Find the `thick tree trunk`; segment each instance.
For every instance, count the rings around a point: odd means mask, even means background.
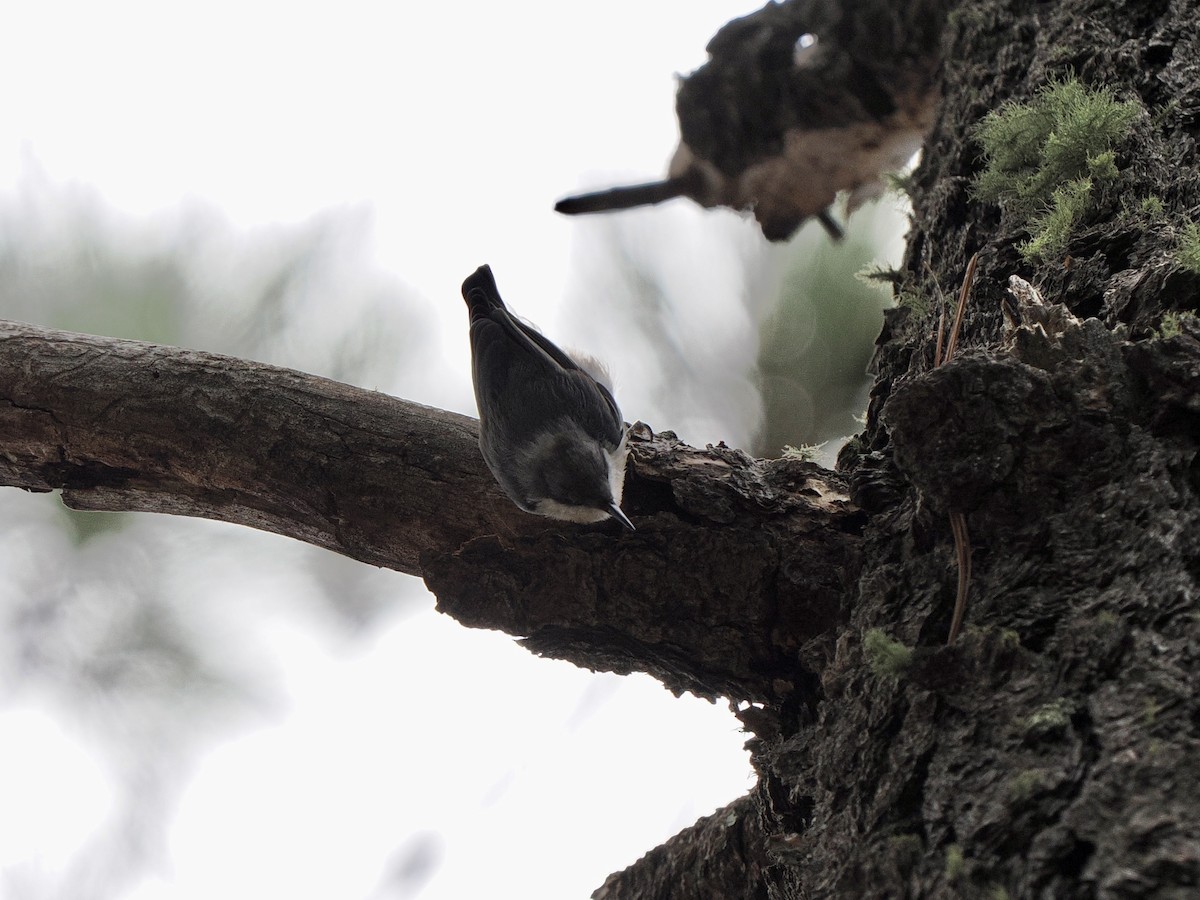
[[[914,182],[915,213],[901,294],[926,298],[891,311],[880,339],[867,430],[840,455],[856,504],[868,514],[860,567],[835,656],[820,668],[797,671],[799,690],[789,701],[743,712],[761,781],[756,793],[761,822],[737,832],[756,836],[728,851],[763,875],[736,897],[1200,897],[1200,330],[1186,318],[1177,337],[1156,334],[1166,312],[1197,309],[1200,275],[1180,265],[1176,249],[1200,209],[1196,117],[1200,83],[1200,10],[1194,2],[984,2],[958,4],[945,27],[941,112]],[[1089,87],[1107,87],[1144,108],[1116,153],[1117,177],[1057,255],[1028,263],[1018,252],[1030,224],[972,196],[982,159],[972,128],[1007,99],[1029,100],[1049,81],[1073,72]],[[746,810],[735,804],[608,881],[597,896],[611,898],[736,896],[689,888],[646,893],[657,882],[642,869],[685,871],[698,835],[743,821]],[[954,296],[974,252],[980,257],[956,359],[935,368],[940,295]],[[973,553],[967,630],[954,646],[945,646],[958,576],[951,513],[965,518]],[[1013,274],[1039,285],[1047,303],[1069,307],[1014,332],[1001,315]],[[881,648],[863,638],[880,628],[898,644]]]

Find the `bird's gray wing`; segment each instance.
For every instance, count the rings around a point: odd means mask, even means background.
[[[477,399],[482,413],[485,408],[503,413],[515,435],[533,435],[545,429],[550,422],[569,414],[587,435],[612,448],[620,442],[624,426],[619,409],[611,393],[550,340],[514,317],[504,308],[493,308],[487,316],[475,319],[471,326],[471,342],[475,367],[488,371],[488,397],[478,396],[480,378],[476,378]]]

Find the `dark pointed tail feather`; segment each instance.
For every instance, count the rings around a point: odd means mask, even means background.
[[[832,241],[839,242],[844,239],[845,233],[843,227],[836,221],[828,208],[816,214],[816,218],[824,228]]]
[[[640,206],[656,204],[688,194],[689,180],[684,178],[673,178],[661,181],[612,188],[607,190],[564,198],[555,204],[555,211],[568,215],[587,214],[628,209]]]
[[[495,280],[489,265],[481,266],[462,283],[462,294],[469,308],[471,321],[486,316],[495,308],[505,309],[505,306],[499,294]]]
[[[656,182],[611,188],[607,190],[564,198],[555,204],[555,211],[567,215],[580,215],[622,210],[642,206],[653,205],[682,196],[693,196],[693,180],[686,175]],[[833,216],[829,209],[824,209],[814,215],[833,242],[841,242],[845,236],[844,229]],[[794,232],[799,222],[776,235],[767,235],[773,240],[785,240]]]

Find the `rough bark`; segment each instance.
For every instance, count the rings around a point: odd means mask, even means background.
[[[500,493],[479,456],[476,420],[294,371],[204,353],[5,323],[0,324],[0,483],[35,490],[62,489],[64,502],[78,509],[153,511],[221,519],[290,536],[375,565],[423,576],[438,596],[440,608],[469,625],[502,630],[525,638],[529,649],[598,670],[651,672],[674,691],[765,700],[793,693],[797,658],[814,673],[823,663],[855,563],[861,521],[840,477],[803,461],[759,462],[728,448],[696,450],[641,426],[634,430],[625,506],[640,530],[630,535],[607,527],[581,528],[523,514]]]
[[[1199,10],[1194,2],[984,2],[959,3],[946,22],[941,111],[914,181],[914,220],[904,271],[904,291],[929,298],[929,314],[910,303],[890,312],[879,342],[867,430],[844,449],[839,462],[866,517],[861,567],[834,657],[799,703],[767,704],[742,711],[761,782],[755,794],[770,860],[759,882],[724,895],[681,887],[674,897],[1187,897],[1200,893],[1200,394],[1200,329],[1186,321],[1178,337],[1156,335],[1166,311],[1196,310],[1200,279],[1176,257],[1179,235],[1200,209],[1196,139],[1200,70]],[[1073,70],[1088,85],[1110,87],[1147,108],[1118,152],[1119,177],[1075,230],[1064,255],[1034,264],[1020,259],[1025,223],[970,192],[981,161],[971,127],[1008,98],[1021,100]],[[1005,331],[1001,304],[1014,273],[1040,286],[1048,303],[1064,305],[1062,329]],[[936,296],[954,294],[975,251],[981,259],[957,359],[933,366],[938,322]],[[944,645],[955,594],[955,558],[949,513],[965,514],[975,555],[966,633],[952,648]],[[675,860],[647,856],[602,888],[655,883],[640,868],[675,870],[691,852],[684,841]],[[870,658],[864,635],[878,627],[912,651],[907,667]],[[1136,213],[1151,195],[1164,203],[1159,218]]]
[[[601,532],[565,534],[556,527],[516,541],[484,535],[452,553],[425,557],[425,577],[441,608],[467,624],[500,629],[523,636],[530,650],[613,672],[648,671],[677,693],[688,689],[699,696],[780,701],[808,688],[800,673],[820,671],[833,649],[829,637],[845,615],[841,602],[857,567],[858,535],[862,522],[836,474],[799,460],[757,461],[723,446],[700,451],[678,443],[669,432],[651,441],[643,429],[635,429],[631,443],[632,477],[627,483],[627,505],[639,530],[621,541]]]
[[[703,818],[642,858],[639,863],[622,872],[612,874],[592,896],[598,900],[666,900],[682,896],[694,897],[733,898],[761,896],[764,870],[772,864],[759,811],[752,797],[746,796]]]
[[[1195,120],[1178,90],[1197,95],[1196,4],[965,2],[950,18],[941,114],[916,180],[914,225],[906,265],[908,288],[933,296],[930,267],[951,295],[973,251],[981,255],[960,358],[933,369],[936,316],[892,310],[880,342],[867,432],[840,459],[869,517],[861,576],[837,659],[823,673],[814,719],[764,742],[756,755],[780,828],[804,815],[795,866],[780,866],[773,896],[948,896],[1077,897],[1185,896],[1200,884],[1200,705],[1197,701],[1197,580],[1200,575],[1200,481],[1198,471],[1200,348],[1195,331],[1164,341],[1152,334],[1165,310],[1195,308],[1198,279],[1174,261],[1172,231],[1197,208]],[[1110,85],[1149,108],[1120,152],[1120,184],[1071,240],[1068,255],[1034,266],[1017,257],[1021,225],[969,192],[980,160],[970,127],[1006,98],[1022,99],[1071,66],[1087,84]],[[1012,273],[1041,284],[1048,302],[1064,304],[1085,321],[1059,334],[1004,342],[1001,302]],[[946,513],[966,513],[975,552],[968,635],[953,648],[941,647],[953,599],[953,546]],[[877,626],[916,650],[911,668],[898,679],[881,678],[864,665],[861,635]],[[1169,217],[1157,226],[1124,212],[1152,193],[1164,198]]]
[[[421,552],[460,543],[479,532],[518,531],[525,525],[491,481],[476,448],[477,430],[472,419],[286,369],[177,348],[55,331],[16,323],[0,324],[0,483],[35,490],[63,489],[63,501],[76,509],[153,511],[219,519],[292,536],[366,562],[419,575]]]

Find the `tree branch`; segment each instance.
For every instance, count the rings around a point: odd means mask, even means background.
[[[782,699],[793,691],[803,672],[819,672],[832,650],[828,640],[835,625],[844,618],[844,600],[857,572],[861,516],[847,498],[840,476],[799,460],[758,461],[722,446],[702,451],[682,445],[669,432],[649,440],[644,426],[631,436],[632,473],[626,485],[627,505],[639,532],[616,539],[602,531],[545,529],[514,541],[487,535],[437,559],[426,558],[425,577],[443,609],[467,624],[525,635],[530,650],[610,672],[649,671],[673,691],[748,699]]]
[[[756,699],[787,695],[801,672],[819,670],[857,565],[859,516],[838,476],[800,460],[758,461],[722,447],[701,452],[640,425],[633,434],[626,504],[640,531],[629,536],[605,527],[573,527],[522,513],[502,495],[478,455],[476,420],[287,369],[195,351],[0,322],[0,483],[37,491],[62,489],[64,502],[77,509],[154,511],[219,519],[282,534],[370,563],[424,577],[445,611],[471,626],[501,629],[524,638],[530,650],[605,671],[651,671],[673,690]]]
[[[593,893],[593,900],[664,900],[692,897],[719,897],[728,900],[754,900],[765,896],[765,872],[771,863],[767,848],[767,838],[753,797],[748,795],[699,820],[644,856],[625,870],[610,875],[602,886]]]
[[[287,369],[200,352],[131,341],[61,332],[18,323],[0,323],[0,483],[40,491],[62,488],[64,503],[76,509],[163,512],[223,520],[289,536],[372,564],[420,575],[420,553],[457,545],[481,532],[519,530],[526,524],[494,485],[475,448],[476,424],[472,419]]]

